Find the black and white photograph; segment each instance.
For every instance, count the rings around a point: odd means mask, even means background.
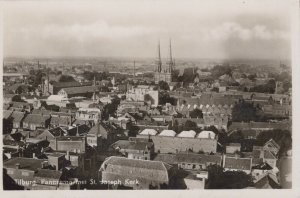
[[[293,81],[300,73],[295,74],[293,56],[293,33],[295,26],[291,10],[299,5],[299,1],[264,0],[184,1],[174,0],[74,1],[2,1],[1,26],[2,70],[2,178],[4,191],[33,190],[105,190],[113,191],[122,190],[204,190],[237,189],[249,190],[272,189],[294,189],[293,175],[300,167],[292,166],[296,142],[292,123],[300,120],[294,116],[294,86]]]

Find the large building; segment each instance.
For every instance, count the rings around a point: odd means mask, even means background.
[[[155,83],[157,84],[161,81],[164,81],[168,83],[172,82],[172,77],[175,65],[174,61],[173,60],[172,55],[171,40],[170,42],[170,61],[168,63],[169,67],[164,69],[162,68],[162,64],[160,50],[160,43],[158,46],[158,55],[157,68],[154,75],[155,79]]]
[[[100,171],[103,183],[112,184],[116,186],[124,186],[135,189],[157,189],[166,188],[170,183],[170,179],[172,176],[171,170],[172,166],[162,162],[156,161],[143,160],[133,159],[129,159],[122,157],[110,156],[112,157],[107,158],[101,166]]]
[[[140,85],[136,87],[133,87],[129,90],[126,93],[126,100],[130,101],[134,101],[139,102],[141,101],[149,103],[153,106],[158,106],[159,100],[159,95],[157,90],[156,89],[155,91],[153,86],[144,85]]]

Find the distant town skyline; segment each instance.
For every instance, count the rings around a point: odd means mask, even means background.
[[[176,59],[184,58],[201,59],[267,59],[278,60],[290,59],[290,27],[289,4],[282,1],[272,1],[268,0],[258,1],[250,1],[230,0],[225,2],[213,1],[143,1],[130,0],[126,1],[92,1],[88,4],[80,1],[75,3],[51,1],[41,2],[36,1],[28,2],[8,2],[4,3],[3,44],[4,57],[17,56],[46,57],[118,57],[157,58],[157,45],[160,40],[162,58],[168,58],[168,51],[169,39],[172,39],[173,54]]]

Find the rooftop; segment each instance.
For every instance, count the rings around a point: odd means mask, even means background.
[[[157,161],[141,160],[124,158],[124,157],[111,156],[103,163],[107,164],[111,164],[121,166],[125,166],[135,168],[147,169],[154,170],[158,170],[165,171],[172,166],[162,163],[164,162]]]
[[[41,168],[41,163],[45,161],[46,160],[39,159],[27,158],[19,157],[15,157],[17,158],[12,158],[4,162],[3,163],[3,167],[6,168],[16,168],[16,164],[20,164],[20,169],[23,169],[35,171],[39,168]]]
[[[178,134],[177,137],[187,137],[194,138],[196,134],[196,132],[192,130],[188,131],[183,131]]]
[[[252,159],[250,158],[243,158],[229,157],[225,156],[224,164],[224,168],[234,169],[243,170],[251,170],[252,164]]]
[[[156,130],[152,129],[145,129],[138,134],[143,135],[150,135],[155,136],[158,132]]]
[[[175,137],[176,136],[176,132],[172,130],[164,130],[158,135],[161,136],[166,136]]]
[[[149,148],[153,147],[153,143],[151,142],[132,141],[124,140],[120,140],[116,142],[112,145],[115,148],[125,149],[136,150],[146,150],[144,149]]]

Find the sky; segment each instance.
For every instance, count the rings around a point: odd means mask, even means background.
[[[169,54],[168,49],[170,38],[172,42],[173,56],[177,58],[185,58],[234,59],[289,59],[291,53],[290,40],[291,25],[289,11],[289,4],[282,0],[228,0],[224,1],[212,0],[195,1],[163,0],[114,0],[112,1],[29,1],[25,2],[21,1],[6,2],[4,6],[3,21],[3,45],[4,57],[13,56],[54,57],[59,56],[117,57],[138,57],[156,58],[158,41],[161,46],[161,56],[167,59]]]

